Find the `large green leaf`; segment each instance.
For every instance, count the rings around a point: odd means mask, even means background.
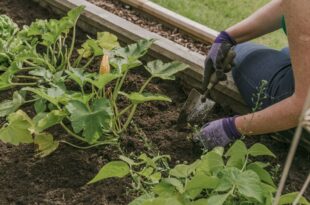
[[[260,184],[260,180],[259,176],[253,171],[249,170],[244,172],[243,172],[238,175],[237,176],[235,183],[239,192],[243,195],[247,197],[254,198],[258,201],[262,203],[263,201],[263,190]]]
[[[0,103],[0,117],[4,117],[16,111],[20,106],[24,104],[25,101],[23,96],[17,91],[16,90],[13,94],[13,99],[11,100],[6,100]]]
[[[177,192],[175,188],[176,187],[168,183],[166,183],[163,179],[159,184],[155,185],[153,189],[152,188],[152,192],[161,197],[168,197],[176,193]]]
[[[197,168],[198,172],[199,171],[210,173],[217,170],[222,169],[224,166],[224,162],[221,155],[220,155],[216,153],[211,151],[202,157],[201,162]]]
[[[185,190],[184,189],[183,183],[178,179],[176,178],[167,178],[163,179],[163,182],[167,184],[169,184],[175,187],[176,190],[180,193],[184,193]]]
[[[129,205],[141,205],[148,200],[150,200],[154,199],[154,196],[151,194],[146,194],[139,196],[140,197],[134,199],[133,201],[128,204]]]
[[[293,192],[295,193],[284,194],[286,195],[281,196],[279,203],[279,205],[283,205],[292,204],[297,197],[298,196],[298,192]],[[302,197],[301,197],[298,203],[298,204],[303,205],[310,205],[310,203],[306,198]]]
[[[230,167],[232,168],[227,168],[221,172],[222,176],[220,184],[224,182],[224,184],[230,184],[230,186],[235,186],[240,194],[248,198],[252,198],[257,200],[258,202],[262,203],[263,201],[263,190],[259,176],[253,171],[252,170],[248,170],[243,172],[241,170],[234,167]]]
[[[175,62],[167,63],[163,63],[163,62],[159,60],[154,60],[156,61],[149,62],[145,68],[153,77],[157,77],[166,80],[174,80],[175,78],[175,74],[188,68],[188,66],[182,63],[174,61]]]
[[[41,132],[48,128],[49,128],[59,123],[63,120],[64,117],[66,117],[66,113],[63,111],[58,110],[54,110],[48,113],[39,113],[33,120],[35,124],[36,130],[37,132]]]
[[[181,164],[177,165],[172,169],[171,169],[169,174],[172,176],[179,178],[185,178],[192,174],[196,169],[199,165],[200,164],[200,160],[197,160],[197,161],[189,165]]]
[[[192,179],[188,181],[186,188],[186,190],[187,194],[192,198],[190,199],[194,199],[205,189],[214,189],[218,186],[219,180],[217,177],[213,176],[209,176],[205,174],[201,173],[200,174],[196,174]]]
[[[229,157],[229,159],[226,164],[227,166],[232,167],[236,167],[240,169],[241,169],[245,161],[245,158],[248,152],[248,151],[245,144],[240,140],[237,140],[230,148],[226,153],[225,156],[228,157]]]
[[[82,44],[82,48],[78,50],[79,55],[80,55],[84,58],[88,58],[92,56],[99,56],[103,55],[103,50],[99,45],[99,44],[96,40],[92,39],[89,39]]]
[[[84,69],[80,68],[68,68],[70,69],[65,72],[69,75],[69,78],[73,80],[81,87],[85,86],[84,85],[87,81],[87,79],[92,75],[89,73],[85,73]]]
[[[258,143],[254,144],[251,148],[250,147],[248,151],[249,155],[256,157],[257,156],[270,156],[276,158],[276,156],[264,145],[260,143]]]
[[[258,165],[254,162],[255,163],[252,163],[248,165],[247,166],[247,170],[251,170],[255,172],[260,178],[263,181],[274,187],[275,187],[275,185],[271,176],[265,169]]]
[[[91,184],[105,179],[114,177],[121,178],[127,175],[130,171],[129,167],[125,162],[121,161],[112,161],[102,167],[99,172],[88,184]]]
[[[14,145],[18,145],[22,143],[28,144],[33,142],[32,133],[34,129],[34,126],[31,120],[26,113],[20,110],[16,111],[18,112],[13,113],[8,116],[8,125],[4,126],[0,131],[0,140],[1,140],[6,143],[9,143]]]
[[[104,54],[104,50],[108,50],[108,51],[113,49],[119,47],[119,45],[118,40],[116,36],[108,32],[98,32],[97,35],[97,39],[89,39],[82,44],[82,48],[78,49],[78,53],[84,58],[88,58],[92,56],[99,56]]]
[[[152,39],[146,40],[148,39],[142,39],[144,40],[139,40],[138,42],[127,46],[123,48],[120,48],[114,51],[115,53],[115,55],[120,56],[124,58],[135,60],[139,59],[140,58],[146,54],[148,50],[151,46],[153,44],[154,40]]]
[[[141,93],[135,92],[128,94],[123,92],[119,92],[120,94],[125,96],[134,104],[139,104],[150,101],[164,101],[171,102],[171,99],[169,97],[161,95],[154,94],[148,93]]]
[[[189,205],[208,205],[208,200],[203,198],[204,199],[199,199],[190,203]]]
[[[91,106],[85,104],[80,101],[70,101],[66,107],[69,112],[71,116],[70,115],[71,124],[75,133],[79,133],[83,130],[83,135],[87,141],[91,144],[96,142],[100,137],[103,134],[104,130],[109,130],[111,125],[111,121],[113,114],[109,100],[104,98],[96,99]]]
[[[182,205],[186,204],[183,200],[179,195],[171,195],[173,196],[165,197],[161,198],[161,197],[156,198],[147,200],[142,203],[142,205]]]
[[[223,205],[226,200],[229,196],[229,194],[222,194],[220,195],[214,195],[208,198],[207,203],[207,205]]]
[[[58,141],[54,141],[53,136],[49,133],[39,133],[41,134],[37,134],[34,138],[34,145],[35,143],[38,147],[38,149],[39,153],[35,155],[42,157],[45,157],[49,155],[57,149],[59,145],[59,143]]]
[[[98,75],[94,80],[88,79],[87,81],[94,85],[95,86],[99,89],[103,89],[108,83],[120,77],[121,77],[121,75],[112,73],[105,73],[107,74]]]

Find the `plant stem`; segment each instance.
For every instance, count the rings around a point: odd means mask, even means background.
[[[137,108],[138,104],[134,104],[130,113],[127,119],[125,124],[121,130],[120,133],[121,133],[127,129],[134,115]],[[139,93],[142,93],[146,87],[152,79],[154,77],[150,77],[143,85],[140,90]]]
[[[120,133],[124,132],[128,127],[134,115],[138,104],[134,104],[128,117],[125,124],[121,130]]]
[[[72,38],[71,45],[68,56],[68,64],[70,68],[70,61],[73,51],[75,45],[76,31],[76,25],[74,25],[73,30]]]
[[[123,75],[120,81],[119,82],[119,78],[117,81],[114,92],[113,93],[113,102],[116,102],[117,97],[119,92],[121,88],[128,73],[128,71],[126,71]]]
[[[34,76],[20,75],[15,75],[15,77],[20,78],[29,79],[38,80],[41,78]]]
[[[69,145],[76,148],[81,149],[88,149],[99,146],[104,145],[113,145],[117,143],[113,142],[101,142],[88,146],[84,147],[72,144],[72,143],[62,140],[63,141],[59,141],[61,142]]]
[[[120,112],[119,113],[116,117],[117,118],[118,118],[122,115],[126,113],[133,105],[132,104],[130,105],[125,108]]]
[[[152,75],[143,85],[140,90],[139,93],[142,93],[143,91],[153,78]]]
[[[81,68],[85,69],[91,64],[95,57],[94,56],[90,58],[90,60]]]
[[[68,133],[69,134],[75,138],[84,142],[88,143],[84,138],[76,134],[72,131],[62,122],[60,122],[60,124]]]
[[[33,86],[38,84],[36,83],[15,83],[11,82],[11,85],[14,86]]]

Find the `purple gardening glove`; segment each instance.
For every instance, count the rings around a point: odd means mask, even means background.
[[[229,71],[231,69],[227,69],[227,66],[231,66],[233,59],[232,57],[231,62],[225,62],[226,59],[230,50],[231,50],[233,46],[237,44],[235,40],[226,32],[222,31],[217,37],[212,45],[212,46],[205,61],[204,75],[203,84],[203,89],[206,90],[209,84],[211,76],[215,71],[218,82],[219,81],[223,81],[227,79],[225,72]]]
[[[228,144],[233,142],[241,137],[241,135],[237,129],[235,123],[235,118],[237,117],[227,117],[229,118],[225,118],[210,122],[204,125],[201,129],[194,137],[194,142],[200,142],[203,146],[206,149],[210,150],[218,146],[224,147]]]

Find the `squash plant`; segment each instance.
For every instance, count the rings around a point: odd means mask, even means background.
[[[29,26],[24,26],[21,30],[8,16],[0,16],[0,44],[0,90],[16,89],[11,100],[6,100],[0,103],[0,117],[6,117],[6,122],[0,130],[0,140],[6,143],[10,143],[15,145],[33,143],[38,147],[38,155],[43,157],[53,152],[62,143],[85,149],[106,144],[117,144],[119,138],[129,125],[139,104],[150,101],[172,101],[169,97],[162,95],[145,92],[146,87],[152,79],[157,78],[168,80],[174,80],[174,75],[178,72],[186,69],[186,65],[176,62],[166,63],[156,60],[143,65],[141,59],[147,52],[154,40],[141,40],[133,44],[121,48],[116,36],[107,32],[99,32],[96,39],[89,38],[76,50],[76,24],[80,15],[83,11],[84,7],[78,7],[68,12],[67,16],[58,20],[54,19],[48,20],[37,20]],[[124,92],[123,85],[130,70],[143,67],[149,72],[150,76],[144,83],[139,90],[129,93]],[[55,126],[59,126],[70,135],[85,145],[75,144],[67,139],[58,140],[47,130]],[[101,68],[94,72],[90,72],[89,66],[96,60],[103,56]],[[30,116],[24,111],[19,108],[25,104],[32,106],[35,112],[34,117]],[[121,110],[118,102],[121,96],[127,97],[129,105]],[[112,84],[114,86],[111,93],[110,89]]]
[[[142,195],[130,203],[130,205],[168,205],[172,204],[177,205],[229,205],[233,204],[264,205],[271,205],[276,189],[273,179],[266,168],[271,165],[255,160],[256,157],[263,156],[276,157],[266,146],[259,143],[255,144],[248,149],[244,143],[239,140],[233,144],[231,148],[224,154],[224,148],[218,147],[207,153],[191,164],[178,164],[172,169],[167,169],[162,172],[157,172],[158,168],[147,165],[140,167],[141,171],[134,175],[133,169],[133,165],[143,165],[143,160],[141,164],[125,159],[121,156],[119,161],[110,162],[103,167],[90,183],[93,183],[107,178],[116,177],[123,177],[129,174],[136,182],[136,176],[142,173],[145,180],[151,180],[155,174],[160,176],[146,187],[141,190]],[[281,197],[280,204],[292,204],[298,193],[289,193]],[[299,204],[309,205],[310,203],[305,198],[301,198]]]

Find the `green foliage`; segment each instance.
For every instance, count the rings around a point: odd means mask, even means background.
[[[94,183],[108,178],[115,177],[122,177],[128,174],[132,177],[133,181],[132,185],[135,190],[149,191],[150,185],[158,184],[162,177],[162,173],[163,173],[169,169],[166,161],[170,159],[170,157],[166,155],[159,155],[152,158],[144,154],[138,156],[134,156],[133,159],[127,157],[122,155],[120,158],[121,161],[113,161],[102,167],[98,174],[88,183]]]
[[[203,155],[202,157],[191,164],[180,164],[171,169],[166,173],[161,173],[162,176],[158,183],[150,183],[148,187],[143,186],[143,195],[134,200],[131,204],[146,205],[155,205],[171,203],[172,204],[188,205],[213,204],[219,205],[242,204],[265,205],[271,205],[273,200],[273,196],[276,190],[273,180],[267,169],[266,165],[257,161],[252,157],[263,156],[269,156],[274,157],[274,155],[268,148],[261,144],[255,144],[248,149],[242,141],[236,141],[233,145],[224,155],[222,148],[217,148]],[[281,204],[286,204],[291,203],[296,197],[296,193],[285,195],[281,199]],[[130,167],[143,165],[130,159],[121,157]],[[148,177],[152,170],[147,166],[142,166]],[[304,197],[300,201],[301,204],[310,204]],[[134,182],[135,180],[136,175],[131,175]]]
[[[116,177],[121,178],[127,175],[130,171],[129,167],[125,162],[121,161],[113,161],[109,163],[108,163],[103,167],[101,168],[99,172],[88,184],[91,184],[96,182],[102,180],[109,178]]]
[[[173,62],[164,64],[162,61],[157,60],[155,61],[149,62],[145,68],[152,76],[160,78],[166,80],[174,80],[175,78],[175,74],[186,69],[187,67],[187,65],[177,62]]]
[[[113,113],[110,102],[104,98],[96,99],[90,106],[79,101],[70,101],[66,108],[70,114],[70,118],[72,125],[73,129],[75,133],[79,133],[83,130],[83,135],[86,139],[88,143],[92,144],[96,142],[104,132],[104,130],[109,130],[112,125],[111,121]]]
[[[155,71],[144,83],[140,89],[129,94],[125,93],[122,89],[124,83],[130,70],[138,67],[143,64],[140,60],[147,52],[154,40],[143,39],[126,47],[121,47],[116,36],[107,32],[99,32],[96,39],[90,38],[83,43],[80,49],[75,49],[76,23],[85,7],[81,6],[73,9],[62,19],[36,20],[29,26],[24,26],[21,30],[8,16],[0,16],[0,90],[16,89],[11,100],[0,101],[0,117],[7,117],[7,122],[0,130],[2,142],[18,145],[22,143],[35,143],[38,147],[38,156],[43,157],[53,152],[62,143],[85,149],[96,146],[116,143],[130,124],[139,104],[150,101],[164,101],[171,102],[171,99],[166,96],[144,92],[151,80],[157,77],[161,78],[166,77],[174,79],[174,74],[186,68],[184,64],[174,62],[165,64],[157,60]],[[89,66],[102,54],[107,59],[114,69],[106,73],[90,72]],[[87,146],[75,145],[66,139],[57,141],[46,130],[56,126],[62,129],[71,136],[80,141]],[[28,104],[34,107],[36,114],[32,120],[25,112],[17,111],[24,104]],[[121,111],[118,104],[119,94],[125,95],[130,101],[128,106]],[[160,176],[156,174],[150,176],[154,181]],[[73,52],[79,54],[77,58],[72,59]],[[140,174],[148,175],[149,169]],[[114,85],[112,92],[110,85]]]
[[[11,100],[6,100],[0,103],[0,117],[4,117],[16,111],[20,106],[24,104],[25,101],[23,96],[17,91],[16,90],[13,94],[13,99]]]

